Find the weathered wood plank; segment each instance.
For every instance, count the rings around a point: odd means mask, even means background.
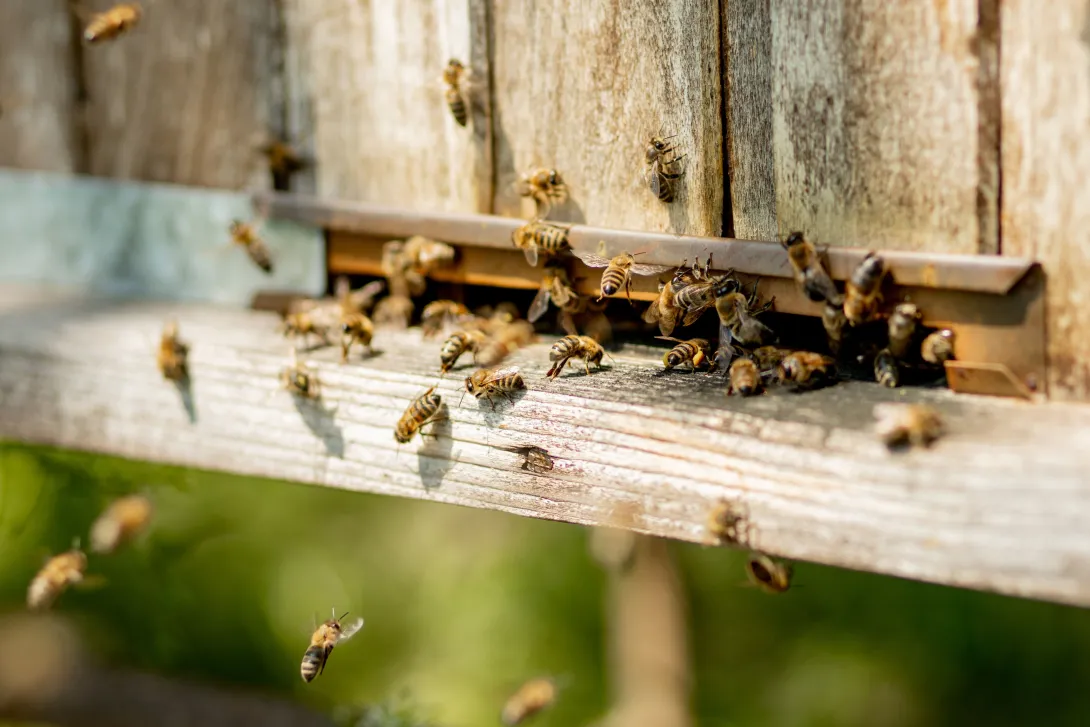
[[[733,236],[743,239],[776,240],[778,235],[776,208],[775,157],[773,152],[772,40],[770,0],[731,0],[723,3],[724,94],[726,115],[725,139],[730,193],[730,214],[733,227]]]
[[[491,135],[489,112],[487,9],[485,0],[376,0],[370,3],[345,3],[338,0],[288,0],[289,35],[301,45],[302,77],[313,100],[314,144],[318,160],[317,185],[319,195],[372,202],[394,203],[418,209],[488,212],[491,205]],[[445,103],[440,75],[449,57],[459,58],[471,68],[474,82],[469,125],[463,129],[455,123]]]
[[[576,373],[546,382],[547,342],[533,345],[510,361],[522,368],[530,389],[512,405],[460,401],[462,372],[441,380],[436,375],[438,342],[421,343],[417,332],[378,332],[378,356],[342,368],[330,349],[307,355],[323,379],[327,401],[319,407],[297,402],[277,388],[277,372],[286,362],[287,343],[274,333],[274,315],[193,305],[96,303],[0,287],[0,437],[357,490],[429,499],[592,525],[622,526],[656,535],[710,543],[703,521],[720,497],[738,501],[749,513],[753,546],[787,557],[1067,603],[1090,604],[1090,503],[1084,453],[1090,450],[1090,410],[1070,405],[1037,406],[1002,400],[955,396],[944,390],[889,391],[870,384],[847,384],[806,395],[773,394],[746,400],[724,397],[722,380],[700,374],[661,375],[657,351],[624,350],[614,365],[589,377]],[[871,405],[879,400],[928,400],[943,411],[950,432],[929,451],[889,454],[871,432]],[[155,370],[153,348],[163,320],[178,317],[182,335],[191,345],[193,422],[172,387]],[[435,383],[448,405],[450,420],[437,426],[438,439],[397,447],[391,432],[408,401]],[[523,472],[518,457],[496,446],[533,443],[549,450],[557,465],[546,477]]]
[[[1090,253],[1085,239],[1090,226],[1090,192],[1086,183],[1090,170],[1090,66],[1090,4],[1085,0],[1064,0],[1050,5],[1047,14],[1029,0],[1003,0],[1002,6],[1002,225],[1004,254],[1033,256],[1043,264],[1047,276],[1049,391],[1054,399],[1090,399]]]
[[[773,117],[777,216],[780,234],[802,228],[818,241],[836,244],[848,239],[864,239],[874,247],[956,253],[997,252],[998,244],[994,221],[998,205],[995,80],[993,0],[956,0],[938,3],[893,3],[882,0],[818,0],[808,3],[772,2]]]
[[[723,196],[722,138],[718,3],[708,0],[686,3],[661,3],[566,0],[556,2],[496,4],[494,19],[494,78],[496,153],[496,213],[517,216],[531,213],[532,207],[517,196],[512,186],[520,174],[535,166],[557,167],[570,187],[571,201],[553,213],[556,219],[632,229],[713,235],[721,233]],[[644,178],[644,150],[650,136],[662,129],[687,157],[676,201],[667,206],[653,196]]]
[[[257,149],[270,138],[273,90],[278,66],[275,62],[277,38],[275,0],[253,0],[245,2],[146,0],[140,26],[115,41],[83,49],[88,103],[86,119],[90,146],[90,171],[95,175],[228,188],[268,188],[270,184],[266,162]],[[96,0],[86,3],[94,11],[111,6],[114,0]]]
[[[78,111],[79,70],[75,61],[73,34],[74,29],[66,0],[10,0],[4,4],[0,33],[0,166],[61,172],[83,171],[85,160],[81,142]]]

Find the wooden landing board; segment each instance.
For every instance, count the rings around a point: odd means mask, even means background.
[[[1090,451],[1090,410],[1070,405],[1040,405],[954,395],[945,390],[885,390],[867,383],[846,384],[810,394],[779,393],[745,400],[725,397],[723,383],[713,376],[660,372],[661,349],[618,351],[615,363],[588,377],[576,370],[551,383],[544,379],[549,341],[540,342],[514,356],[530,387],[513,405],[459,399],[467,367],[441,380],[436,376],[439,341],[421,342],[418,331],[377,333],[375,358],[340,366],[330,348],[305,355],[322,377],[327,399],[320,405],[297,401],[278,388],[277,373],[287,362],[288,343],[274,332],[273,314],[192,304],[112,303],[9,286],[0,287],[0,438],[108,453],[138,459],[465,505],[583,524],[611,525],[678,539],[710,543],[704,518],[723,497],[748,510],[753,546],[785,557],[1066,603],[1090,605],[1090,483],[1083,453]],[[892,399],[932,402],[947,418],[949,434],[928,451],[891,454],[872,434],[872,405]],[[182,338],[190,343],[193,383],[186,408],[177,388],[160,378],[153,359],[157,336],[167,318],[179,319]],[[412,397],[437,384],[450,418],[436,425],[437,439],[397,446],[392,429]],[[520,457],[496,447],[523,444],[543,446],[556,460],[555,468],[544,477],[520,470]]]

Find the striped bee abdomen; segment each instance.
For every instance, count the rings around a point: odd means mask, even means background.
[[[550,361],[556,361],[573,356],[580,349],[580,342],[578,336],[570,335],[556,341],[553,345],[550,351]]]
[[[273,269],[271,258],[268,249],[262,241],[254,239],[246,248],[253,262],[265,272],[271,274]]]
[[[332,648],[327,651],[323,645],[312,645],[305,652],[301,665],[301,675],[304,681],[310,683],[324,668],[325,662]]]
[[[602,275],[601,284],[602,293],[607,296],[613,295],[620,290],[624,284],[627,273],[625,270],[611,265]]]
[[[468,118],[468,112],[466,104],[459,90],[454,88],[448,88],[446,91],[446,100],[449,108],[456,122],[461,126],[466,126]]]

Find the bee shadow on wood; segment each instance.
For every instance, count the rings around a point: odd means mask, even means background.
[[[493,400],[495,405],[494,411],[488,399],[484,397],[477,399],[478,409],[482,414],[487,427],[497,427],[512,407],[525,396],[528,390],[524,388],[509,392],[510,400],[501,395],[496,395]]]
[[[424,489],[430,491],[441,486],[443,479],[456,462],[456,458],[452,457],[453,440],[452,435],[452,423],[449,417],[449,410],[444,402],[441,409],[442,418],[432,422],[426,428],[428,433],[421,432],[423,442],[417,451],[418,469]]]
[[[295,408],[301,418],[313,435],[322,441],[328,454],[334,457],[343,458],[345,446],[342,428],[335,423],[336,406],[329,406],[321,399],[312,399],[292,394],[292,400]]]
[[[194,397],[193,398],[192,382],[190,378],[186,377],[179,381],[173,382],[185,410],[190,423],[194,425],[197,421],[197,415]]]

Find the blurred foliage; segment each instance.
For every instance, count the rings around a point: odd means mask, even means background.
[[[370,727],[464,727],[499,724],[499,709],[507,695],[529,676],[560,674],[571,680],[556,708],[533,719],[534,727],[579,727],[599,719],[609,706],[605,654],[605,579],[588,555],[585,529],[485,511],[130,462],[112,458],[0,444],[0,610],[22,609],[27,584],[46,556],[71,546],[112,498],[133,491],[147,492],[158,508],[152,530],[132,546],[110,557],[91,556],[89,572],[104,576],[105,586],[66,592],[56,609],[78,620],[98,652],[110,663],[287,695],[325,710],[352,707],[354,724]],[[742,553],[674,543],[689,599],[696,724],[706,727],[989,725],[1083,725],[1090,705],[1090,615],[1087,611],[803,564],[796,566],[796,588],[777,598],[743,585]],[[333,608],[366,618],[365,629],[333,652],[325,673],[308,686],[299,677],[300,661],[315,623]]]

